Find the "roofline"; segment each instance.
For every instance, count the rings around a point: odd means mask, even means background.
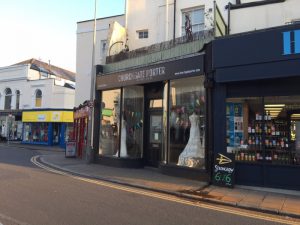
[[[230,9],[233,10],[237,9],[253,7],[265,5],[272,4],[281,3],[287,1],[285,0],[262,0],[264,1],[255,2],[251,2],[239,4],[234,4],[234,5],[230,3],[231,4]]]
[[[125,14],[121,14],[119,15],[110,16],[106,17],[98,18],[95,20],[99,21],[97,20],[102,20],[116,17],[125,16]],[[94,21],[94,19],[89,19],[91,20],[86,20],[77,22],[77,24],[81,23],[90,22]]]

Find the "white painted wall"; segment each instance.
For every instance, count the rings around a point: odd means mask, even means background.
[[[93,43],[93,34],[94,20],[88,20],[90,21],[77,22],[77,35],[76,58],[76,87],[75,102],[75,106],[77,106],[85,101],[90,99],[91,72],[92,51]],[[107,40],[109,29],[110,24],[116,21],[125,27],[125,15],[120,15],[122,16],[117,16],[100,19],[98,19],[96,24],[97,30],[96,35],[95,58],[95,65],[100,64],[105,64],[105,56],[101,54],[102,50],[101,41],[103,40]]]
[[[231,34],[250,31],[268,28],[287,24],[291,22],[295,19],[300,19],[300,0],[286,0],[285,2],[265,5],[253,7],[231,10],[230,15],[230,32]],[[245,0],[241,2],[246,2]]]
[[[9,87],[12,91],[12,96],[11,109],[16,109],[16,91],[19,90],[20,92],[20,102],[19,109],[35,109],[35,94],[37,89],[40,89],[42,92],[42,104],[41,108],[60,108],[71,109],[74,107],[75,91],[76,90],[68,88],[55,85],[54,84],[55,79],[49,79],[29,80],[29,77],[33,77],[29,74],[37,74],[32,70],[30,70],[28,65],[20,65],[16,66],[12,66],[0,68],[0,110],[4,110],[5,94],[5,89]]]
[[[129,46],[130,50],[162,42],[173,39],[174,25],[174,0],[158,0],[154,1],[144,0],[127,0],[127,4],[126,9],[127,9],[126,16],[127,26],[129,41]],[[211,15],[213,20],[213,0],[176,0],[176,18],[175,37],[179,37],[183,36],[181,26],[182,28],[182,11],[184,10],[203,7],[208,14],[210,9],[212,10]],[[217,3],[225,21],[227,22],[228,10],[224,7],[229,3],[227,2],[235,3],[235,0],[223,1],[225,0],[216,0]],[[137,32],[140,30],[149,30],[149,39],[138,39]],[[205,22],[206,27],[209,28],[209,21],[206,17]],[[166,8],[166,2],[168,2],[168,11]],[[168,12],[168,16],[166,16],[167,10]]]

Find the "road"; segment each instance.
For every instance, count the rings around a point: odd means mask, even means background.
[[[0,146],[0,224],[7,225],[24,224],[37,225],[99,225],[188,225],[200,225],[213,224],[232,225],[239,224],[248,225],[263,224],[267,225],[282,224],[300,224],[288,219],[233,209],[220,207],[197,202],[193,202],[162,194],[117,185],[99,181],[51,172],[46,168],[40,168],[31,162],[34,156],[42,153],[37,151]]]

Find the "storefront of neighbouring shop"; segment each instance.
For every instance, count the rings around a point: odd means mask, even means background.
[[[65,143],[73,136],[73,110],[54,110],[40,109],[42,110],[27,111],[23,111],[22,115],[23,129],[23,138],[22,143],[31,144],[49,145],[50,146],[54,145],[58,145],[63,148],[65,147]]]
[[[300,189],[300,58],[300,25],[290,25],[266,30],[231,36],[213,41],[212,45],[214,78],[215,79],[213,105],[214,133],[214,153],[234,153],[236,161],[236,184],[292,189]]]
[[[91,108],[88,104],[85,104],[81,105],[77,108],[75,108],[74,113],[74,139],[76,143],[76,156],[80,158],[82,158],[85,153],[84,152],[84,148],[87,144],[88,126],[88,120],[90,116],[91,112]]]
[[[116,73],[97,76],[97,89],[100,93],[101,116],[99,142],[99,162],[113,165],[135,167],[151,166],[160,168],[162,172],[181,176],[208,179],[206,159],[206,92],[204,86],[204,54],[199,54],[172,61],[159,63]]]
[[[3,140],[21,140],[22,138],[22,111],[20,110],[4,110],[0,111],[0,141]]]

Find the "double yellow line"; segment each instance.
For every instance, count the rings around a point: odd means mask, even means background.
[[[182,204],[201,208],[208,209],[240,216],[268,221],[285,224],[294,225],[299,225],[300,221],[294,221],[286,219],[279,218],[261,214],[259,213],[255,213],[243,211],[237,209],[233,209],[212,205],[202,202],[193,202],[188,200],[182,199],[178,197],[166,194],[158,193],[150,191],[147,191],[136,188],[123,186],[118,184],[114,184],[109,182],[96,180],[95,179],[85,178],[79,176],[73,175],[69,173],[56,170],[38,162],[37,159],[41,156],[35,156],[31,158],[31,162],[37,166],[46,170],[50,172],[70,177],[74,179],[106,187],[137,194],[149,197],[156,198],[164,200],[178,203]]]

